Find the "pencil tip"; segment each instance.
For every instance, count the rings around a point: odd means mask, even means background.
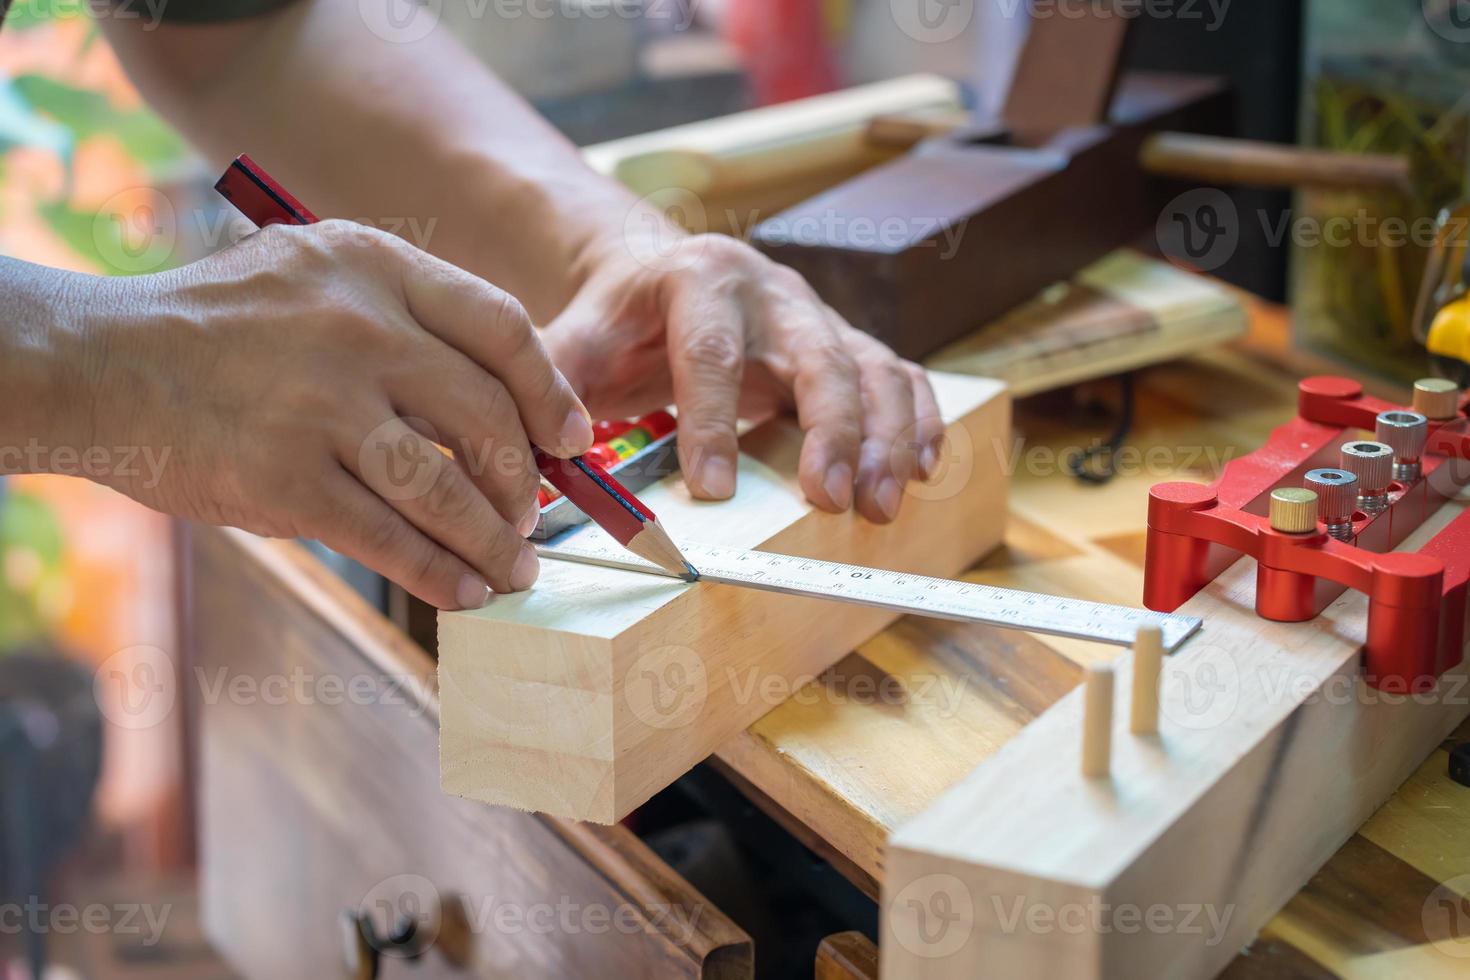
[[[687,571],[684,577],[686,581],[691,583],[699,581],[700,573],[685,559],[684,566]]]

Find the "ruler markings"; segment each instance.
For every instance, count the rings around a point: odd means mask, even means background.
[[[1165,649],[1171,651],[1201,627],[1201,619],[1115,605],[773,553],[687,543],[680,547],[703,581],[756,588],[781,593],[857,603],[913,614],[1127,646],[1132,644],[1139,626],[1159,625]],[[537,547],[540,556],[680,578],[632,555],[616,545],[583,535],[569,542]]]

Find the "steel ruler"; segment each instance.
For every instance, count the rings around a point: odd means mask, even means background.
[[[1158,625],[1165,649],[1172,650],[1201,627],[1201,618],[1022,591],[765,552],[680,542],[680,549],[703,581],[867,605],[912,614],[1127,646],[1133,644],[1139,626]],[[680,578],[631,554],[608,538],[582,533],[552,545],[537,546],[538,554],[545,558],[570,561]]]

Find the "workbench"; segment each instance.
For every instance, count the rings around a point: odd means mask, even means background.
[[[383,898],[383,888],[429,888],[483,915],[486,900],[525,907],[570,902],[632,911],[636,930],[480,930],[466,959],[480,969],[521,976],[751,976],[749,935],[653,854],[626,826],[596,827],[448,798],[438,790],[435,750],[437,703],[432,656],[323,569],[300,545],[196,528],[185,536],[192,589],[183,632],[195,668],[256,676],[299,670],[363,684],[363,694],[262,704],[227,697],[197,706],[204,918],[211,939],[246,976],[341,971],[340,913]],[[1083,665],[1111,654],[1102,646],[909,617],[881,633],[721,748],[711,762],[784,828],[877,900],[887,833],[921,810],[1078,683]],[[1255,303],[1251,334],[1241,343],[1139,373],[1136,422],[1119,475],[1104,486],[1083,486],[1065,470],[1066,454],[1106,435],[1112,420],[1085,412],[1074,390],[1019,402],[1015,450],[993,464],[1014,469],[1006,544],[965,576],[976,581],[1118,603],[1140,602],[1147,489],[1163,479],[1209,481],[1228,458],[1249,452],[1294,411],[1296,378],[1322,368],[1287,348],[1285,312]],[[1232,978],[1295,976],[1462,975],[1464,964],[1425,942],[1425,916],[1447,914],[1432,902],[1439,884],[1470,871],[1470,791],[1448,782],[1442,749],[1341,849],[1224,974]],[[840,933],[823,945],[814,968],[823,977],[876,975],[874,949],[866,936]],[[414,975],[463,975],[445,955],[428,954]],[[693,923],[649,910],[698,909]]]

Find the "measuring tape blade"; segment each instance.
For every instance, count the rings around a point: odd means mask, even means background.
[[[1160,627],[1164,649],[1171,651],[1202,626],[1201,618],[1160,613],[1138,608],[1094,602],[766,552],[684,543],[680,548],[691,565],[699,571],[701,581],[756,588],[780,593],[850,602],[912,614],[1126,646],[1133,645],[1138,628],[1149,624]],[[542,557],[680,578],[627,552],[610,539],[583,533],[553,546],[537,546]]]

